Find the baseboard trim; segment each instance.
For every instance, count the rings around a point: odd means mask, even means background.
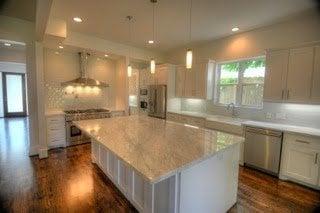
[[[38,150],[38,146],[31,146],[29,149],[29,156],[35,156],[39,154]]]

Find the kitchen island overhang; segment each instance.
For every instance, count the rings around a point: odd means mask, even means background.
[[[182,124],[144,116],[129,116],[125,117],[79,121],[73,123],[92,138],[92,161],[97,164],[100,168],[112,181],[133,205],[141,212],[225,212],[236,203],[238,180],[239,145],[245,138],[217,131],[187,126]]]

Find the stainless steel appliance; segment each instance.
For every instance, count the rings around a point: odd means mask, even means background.
[[[81,144],[90,142],[90,138],[81,132],[81,130],[76,127],[73,123],[73,121],[85,120],[90,119],[109,118],[111,115],[109,110],[103,109],[87,109],[85,110],[68,110],[63,112],[65,112],[66,132],[67,146],[69,146]]]
[[[166,105],[167,91],[166,85],[149,85],[148,88],[149,95],[148,96],[148,115],[153,117],[164,118],[162,119],[166,118]]]
[[[265,172],[274,175],[278,176],[279,174],[280,162],[282,143],[283,132],[266,129],[250,127],[246,127],[245,135],[244,154],[244,160],[245,166],[253,167],[254,168]]]

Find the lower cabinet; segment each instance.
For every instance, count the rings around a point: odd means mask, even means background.
[[[288,179],[314,188],[319,188],[319,174],[320,168],[319,164],[320,160],[320,138],[308,137],[300,135],[285,133],[284,136],[282,154],[280,178],[284,179]]]
[[[158,183],[152,184],[146,181],[143,176],[142,176],[130,167],[110,151],[98,142],[94,140],[91,141],[92,162],[97,164],[100,168],[117,187],[135,207],[140,212],[175,212],[177,208],[177,204],[175,199],[173,199],[176,195],[176,190],[175,184],[178,179],[177,175],[174,175]]]
[[[46,116],[46,121],[47,143],[49,148],[64,147],[66,146],[66,136],[65,119],[64,115],[49,115],[51,116]]]

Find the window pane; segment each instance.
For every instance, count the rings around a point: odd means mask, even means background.
[[[243,78],[243,83],[254,83],[258,84],[264,83],[265,69],[265,59],[254,59],[252,60],[241,62],[244,69]]]
[[[250,84],[248,85],[243,85],[242,90],[242,105],[251,106],[260,106],[262,105],[263,95],[263,84]]]
[[[232,62],[232,63],[223,64],[221,65],[220,74],[220,84],[234,84],[238,83],[239,64],[239,63],[235,62],[237,63]]]
[[[7,104],[8,112],[10,113],[19,112],[23,112],[23,103],[22,76],[20,75],[6,75],[6,80],[7,86],[6,90],[7,94]]]
[[[235,103],[236,101],[236,85],[220,85],[219,90],[220,90],[219,103],[224,104]]]

